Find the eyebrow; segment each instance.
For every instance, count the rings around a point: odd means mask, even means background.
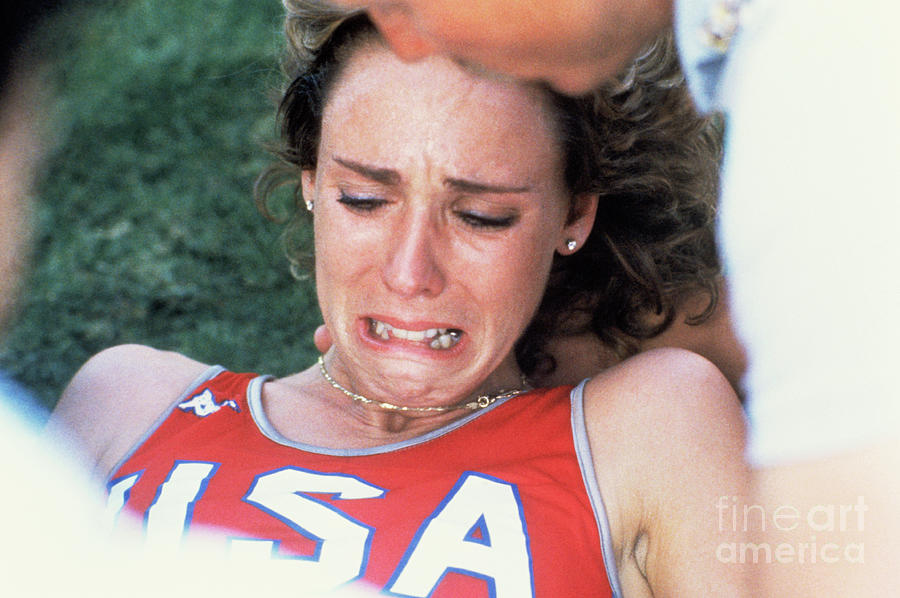
[[[532,186],[517,186],[485,183],[458,178],[449,178],[444,180],[444,186],[459,192],[475,194],[513,194],[526,193],[532,190]],[[333,155],[333,160],[339,164],[369,179],[382,184],[394,186],[398,185],[402,179],[399,173],[393,169],[374,167]]]
[[[337,156],[333,156],[333,160],[339,164],[367,178],[379,183],[387,185],[398,185],[401,180],[399,173],[390,169],[374,167],[341,158]]]
[[[530,186],[510,186],[484,183],[462,179],[452,178],[444,180],[445,186],[460,192],[475,194],[484,194],[488,193],[503,194],[515,194],[526,193],[532,190]]]

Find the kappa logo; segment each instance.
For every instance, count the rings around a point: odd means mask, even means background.
[[[213,394],[208,388],[201,393],[190,398],[178,404],[178,408],[186,412],[192,409],[197,417],[205,417],[217,412],[223,407],[229,407],[236,412],[240,412],[240,408],[234,400],[226,400],[220,403],[217,403]]]

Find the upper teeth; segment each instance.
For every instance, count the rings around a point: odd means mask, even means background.
[[[415,342],[420,342],[430,339],[429,346],[435,349],[441,348],[446,349],[458,342],[461,334],[459,330],[444,328],[434,328],[418,331],[401,329],[380,321],[372,320],[374,333],[385,340],[392,338],[409,340]]]

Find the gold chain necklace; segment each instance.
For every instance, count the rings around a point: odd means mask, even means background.
[[[353,392],[345,388],[332,378],[325,366],[323,356],[319,355],[318,360],[319,368],[322,376],[330,385],[355,401],[365,404],[375,405],[384,410],[403,412],[444,412],[463,409],[476,410],[486,408],[501,399],[511,398],[532,390],[523,374],[522,378],[523,389],[502,390],[495,394],[487,395],[481,395],[470,401],[448,406],[424,407],[413,407],[396,405],[391,403],[374,400]]]

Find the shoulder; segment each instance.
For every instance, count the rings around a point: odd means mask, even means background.
[[[640,345],[642,350],[664,347],[677,347],[692,351],[709,359],[725,376],[736,390],[740,392],[742,378],[746,369],[746,353],[734,329],[728,285],[721,279],[718,284],[719,290],[719,299],[713,311],[707,319],[699,323],[688,323],[689,317],[703,312],[708,302],[708,296],[703,293],[696,293],[684,299],[672,324],[657,336],[642,341]]]
[[[91,358],[80,368],[64,391],[50,421],[53,434],[62,434],[85,451],[92,467],[97,468],[104,475],[131,447],[163,412],[209,366],[177,353],[163,351],[140,345],[121,345],[104,350]]]
[[[620,562],[632,567],[656,594],[696,595],[704,582],[723,589],[718,595],[730,595],[740,584],[742,571],[723,569],[713,553],[716,545],[724,540],[724,534],[716,528],[716,504],[721,496],[746,496],[749,476],[743,457],[746,423],[738,400],[726,377],[707,359],[684,349],[664,348],[643,352],[596,376],[585,387],[585,414],[594,465],[611,521],[620,538],[617,550]]]
[[[666,482],[677,486],[680,480],[697,473],[700,468],[733,467],[732,462],[742,463],[745,438],[745,418],[738,399],[727,379],[711,362],[699,355],[683,349],[665,348],[645,351],[594,377],[585,387],[585,414],[589,437],[601,452],[614,449],[618,460],[625,455],[632,464],[640,464],[642,469],[629,468],[629,483],[642,486],[644,497],[652,490],[663,491]]]
[[[667,347],[644,351],[596,375],[587,385],[585,391],[586,405],[604,414],[633,418],[637,421],[675,415],[685,425],[700,419],[726,416],[742,418],[739,402],[729,382],[718,368],[706,358],[689,350]]]
[[[727,379],[711,362],[699,355],[683,349],[663,348],[643,352],[594,377],[585,387],[585,411],[589,434],[600,447],[625,443],[615,449],[620,456],[624,450],[631,460],[645,462],[648,481],[683,475],[703,462],[712,459],[741,458],[745,439],[745,418],[737,397]],[[675,460],[681,460],[686,469],[672,470]],[[627,440],[622,440],[623,431],[627,433]]]
[[[180,380],[197,376],[207,365],[175,352],[159,350],[148,346],[133,344],[128,344],[108,348],[93,356],[79,369],[66,389],[66,393],[81,391],[87,387],[93,392],[115,388],[121,388],[139,392],[179,385]]]

